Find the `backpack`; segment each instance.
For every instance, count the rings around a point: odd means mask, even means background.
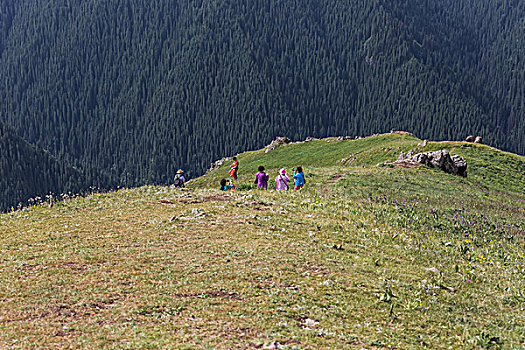
[[[179,175],[177,174],[175,177],[174,181],[174,185],[176,186],[180,186],[181,184],[181,179]]]

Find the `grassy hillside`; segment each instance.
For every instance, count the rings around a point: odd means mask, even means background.
[[[218,180],[226,175],[229,164],[189,183],[185,190],[150,186],[73,199],[48,206],[28,208],[0,216],[0,276],[4,288],[0,289],[0,347],[19,348],[221,348],[310,349],[451,348],[522,348],[525,344],[525,264],[523,252],[525,227],[525,159],[481,145],[429,142],[424,149],[447,148],[469,161],[469,177],[464,179],[427,168],[394,168],[383,164],[396,159],[399,152],[417,148],[421,141],[409,134],[388,134],[354,141],[321,140],[278,147],[273,152],[255,151],[239,155],[241,165],[240,190],[225,193],[217,190]],[[307,187],[301,192],[260,191],[250,188],[257,165],[263,164],[275,178],[277,168],[303,165],[307,174]]]
[[[383,134],[356,140],[337,141],[337,138],[333,138],[283,145],[268,153],[261,150],[244,153],[238,156],[240,163],[240,184],[250,185],[259,165],[263,165],[274,179],[280,168],[286,167],[290,175],[292,168],[301,165],[306,171],[307,179],[311,178],[314,184],[325,181],[322,175],[336,173],[348,174],[363,171],[377,175],[384,184],[378,184],[382,191],[388,190],[393,180],[389,176],[385,177],[377,167],[384,167],[384,162],[394,162],[402,151],[406,153],[411,150],[415,153],[443,149],[448,149],[452,155],[458,154],[468,162],[468,180],[443,174],[439,171],[420,168],[400,172],[405,176],[413,177],[420,173],[419,180],[430,182],[450,178],[453,184],[462,183],[470,187],[474,186],[482,190],[484,196],[492,191],[496,199],[500,190],[509,194],[525,192],[525,178],[524,157],[498,150],[485,145],[461,142],[428,142],[423,147],[423,141],[406,132]],[[217,187],[221,178],[228,178],[229,162],[216,171],[192,181],[192,187]],[[399,172],[395,170],[386,172],[393,175]],[[370,186],[364,186],[368,191]],[[359,188],[354,186],[354,190]]]

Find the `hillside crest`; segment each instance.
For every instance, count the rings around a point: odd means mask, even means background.
[[[0,299],[0,347],[57,348],[87,347],[108,348],[126,346],[132,348],[313,348],[376,347],[419,348],[424,341],[426,348],[451,348],[522,347],[523,311],[525,222],[524,159],[483,145],[454,142],[424,142],[409,134],[384,134],[369,138],[336,142],[337,138],[283,145],[266,154],[264,149],[239,154],[240,166],[236,191],[219,191],[218,181],[227,175],[229,162],[179,189],[166,186],[146,186],[68,199],[49,205],[38,205],[0,215],[0,271],[9,295]],[[447,149],[469,161],[469,175],[467,179],[425,167],[397,168],[383,164],[418,146],[424,150]],[[302,164],[308,180],[301,191],[274,191],[272,181],[278,169]],[[271,177],[269,190],[254,190],[253,175],[262,163]]]

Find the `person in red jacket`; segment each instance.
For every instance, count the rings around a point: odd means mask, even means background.
[[[231,170],[230,168],[229,175],[235,180],[237,180],[238,170],[239,166],[239,162],[237,159],[237,157],[233,157],[233,163],[231,166]]]

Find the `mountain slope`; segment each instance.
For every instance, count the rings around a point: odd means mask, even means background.
[[[489,132],[508,138],[507,144],[517,143],[525,131],[524,106],[521,102],[523,94],[523,82],[525,78],[525,62],[522,57],[525,52],[525,44],[522,38],[525,33],[524,19],[525,5],[522,1],[508,0],[499,2],[489,1],[458,1],[445,0],[430,2],[418,0],[410,0],[395,4],[391,2],[384,2],[385,6],[408,27],[417,43],[426,49],[420,57],[443,77],[447,77],[455,85],[456,89],[467,96],[482,109],[484,113],[490,116],[493,129]],[[515,150],[523,155],[523,146],[519,146]],[[497,76],[498,82],[491,81]]]
[[[87,189],[85,178],[81,172],[64,163],[57,160],[49,154],[29,144],[14,134],[11,130],[0,123],[0,194],[0,210],[4,211],[11,207],[16,207],[19,202],[23,205],[32,204],[27,202],[30,198],[40,196],[45,200],[45,195],[52,194],[57,195],[70,192],[77,194],[83,189]]]
[[[185,168],[191,177],[201,174],[211,161],[223,155],[261,147],[279,134],[302,140],[307,136],[363,135],[395,129],[408,130],[425,139],[462,139],[469,134],[481,134],[487,143],[523,154],[525,128],[523,120],[523,41],[518,41],[524,9],[521,2],[505,1],[506,6],[499,7],[487,0],[460,5],[444,0],[433,2],[415,0],[355,2],[274,1],[270,3],[253,0],[232,2],[163,0],[150,3],[136,0],[86,1],[75,3],[63,0],[23,1],[5,0],[12,9],[0,65],[1,97],[0,119],[15,128],[23,138],[78,166],[90,166],[110,172],[119,184],[168,183],[178,168]],[[500,18],[505,24],[502,31],[497,21],[486,21],[486,15]]]
[[[229,164],[189,183],[187,189],[147,186],[68,200],[52,207],[38,206],[0,215],[0,275],[5,287],[0,292],[0,347],[163,348],[302,348],[306,349],[375,348],[519,348],[524,346],[525,308],[523,302],[524,278],[525,196],[523,192],[525,159],[486,146],[452,142],[428,143],[427,149],[449,148],[469,161],[469,178],[462,178],[424,167],[406,169],[375,165],[396,159],[399,151],[418,148],[421,141],[403,132],[338,143],[332,139],[282,146],[266,154],[263,150],[240,154],[241,167],[240,190],[224,193],[214,188]],[[301,193],[249,190],[257,164],[266,165],[273,178],[275,169],[301,162],[305,167],[308,183]]]
[[[4,49],[5,43],[8,36],[14,15],[14,2],[7,1],[0,3],[0,58]]]

